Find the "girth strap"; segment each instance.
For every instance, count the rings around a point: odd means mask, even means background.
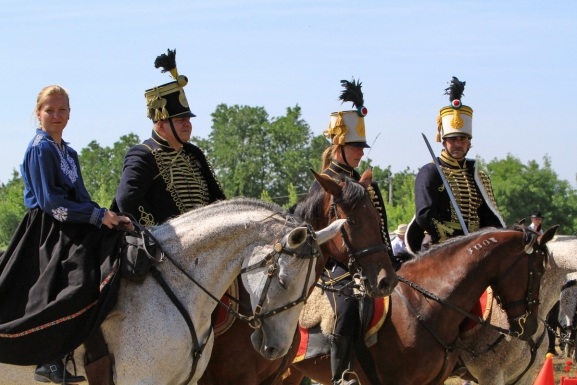
[[[200,347],[198,340],[193,323],[193,322],[185,308],[165,281],[160,272],[156,267],[152,266],[151,271],[152,275],[181,314],[185,321],[189,329],[192,340],[192,349],[191,353],[192,357],[192,363],[190,372],[186,380],[181,384],[188,384],[192,378],[196,370],[200,355],[201,357],[203,351],[206,346],[206,342]],[[210,334],[214,330],[211,324],[208,338],[210,338]]]

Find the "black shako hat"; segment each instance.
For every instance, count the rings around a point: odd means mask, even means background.
[[[175,61],[176,51],[168,49],[166,54],[158,55],[154,64],[156,68],[163,67],[162,73],[169,72],[171,76],[175,81],[151,88],[145,91],[145,96],[147,108],[147,116],[155,122],[175,117],[196,117],[191,111],[183,88],[188,84],[188,80],[186,76],[178,74]]]
[[[532,212],[530,217],[533,218],[545,218],[545,217],[541,215],[540,211],[537,210]]]

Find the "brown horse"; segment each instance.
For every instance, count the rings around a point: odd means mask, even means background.
[[[399,276],[414,283],[400,283],[391,297],[390,312],[387,319],[378,333],[378,342],[370,348],[382,384],[440,384],[448,377],[456,362],[460,347],[458,338],[461,324],[467,317],[463,314],[473,308],[487,287],[491,286],[507,314],[511,328],[506,332],[525,341],[537,330],[540,281],[545,269],[549,254],[545,245],[554,235],[556,228],[552,228],[539,238],[533,231],[518,228],[511,230],[490,228],[465,236],[455,238],[432,248],[404,264],[398,272]],[[331,375],[329,359],[313,358],[295,364],[290,368],[291,375],[284,381],[284,385],[300,383],[303,374],[324,384],[330,384]],[[369,384],[357,361],[355,367],[362,383]]]
[[[339,183],[315,173],[315,177],[322,188],[306,197],[296,208],[295,215],[306,221],[316,229],[328,224],[332,220],[345,217],[347,221],[343,226],[341,234],[321,246],[323,257],[319,259],[315,270],[317,280],[330,255],[346,265],[351,260],[354,269],[361,272],[366,277],[365,290],[368,295],[378,297],[390,295],[398,282],[388,254],[383,245],[379,224],[380,216],[372,203],[367,190],[372,178],[372,172],[368,169],[363,175],[359,183],[348,177]],[[203,377],[199,381],[199,385],[212,385],[239,384],[248,385],[281,383],[282,379],[279,374],[287,368],[294,358],[300,339],[299,333],[295,330],[295,338],[291,349],[285,359],[270,361],[262,358],[252,347],[250,340],[252,329],[245,323],[236,321],[227,332],[215,338],[211,359]],[[249,297],[241,284],[240,301],[246,301]]]

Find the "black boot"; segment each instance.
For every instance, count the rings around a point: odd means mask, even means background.
[[[53,383],[62,384],[65,379],[66,383],[77,383],[86,381],[85,377],[81,376],[74,376],[66,370],[64,365],[61,360],[57,360],[48,364],[38,365],[35,372],[34,378],[36,381],[48,383],[52,382]],[[65,371],[66,374],[64,379],[64,376]]]
[[[347,337],[335,334],[330,335],[331,357],[331,370],[332,374],[331,385],[358,385],[357,379],[349,380],[341,380],[343,377],[343,372],[351,367],[352,349],[353,337]]]

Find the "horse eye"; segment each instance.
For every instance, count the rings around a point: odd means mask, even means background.
[[[287,286],[285,281],[283,277],[279,277],[279,285],[285,290],[287,290]]]
[[[356,223],[354,219],[350,217],[347,217],[347,223],[351,225],[355,225]]]

